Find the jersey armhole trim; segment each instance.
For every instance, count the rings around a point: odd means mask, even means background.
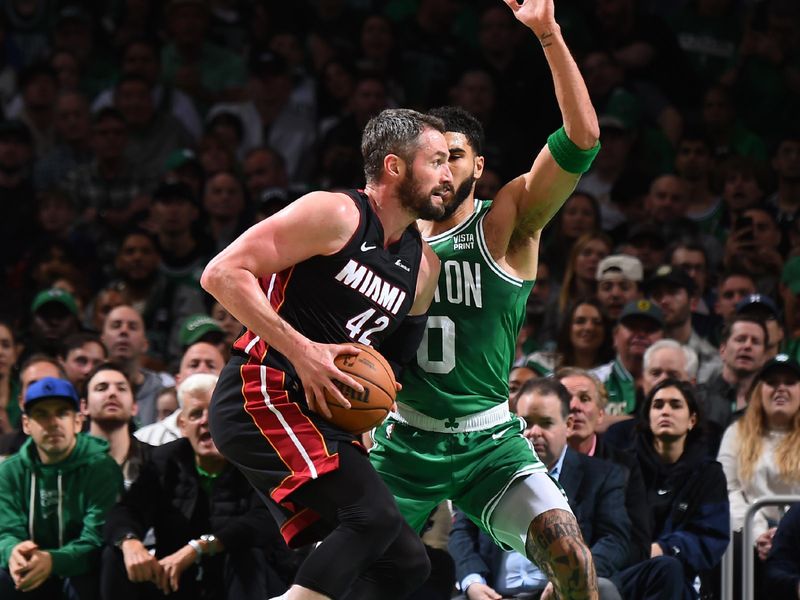
[[[483,227],[485,217],[488,213],[488,211],[481,216],[476,228],[477,237],[479,250],[484,260],[496,275],[507,282],[517,287],[522,287],[525,281],[506,272],[495,260],[491,255],[485,240]]]
[[[366,226],[366,220],[365,207],[362,206],[361,193],[359,190],[343,190],[342,193],[351,199],[359,212],[359,221],[355,230],[347,241],[339,250],[332,254],[325,256],[335,256],[343,252],[348,248],[363,235],[362,228]]]

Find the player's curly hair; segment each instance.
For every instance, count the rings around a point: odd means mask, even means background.
[[[430,110],[428,114],[440,118],[444,123],[446,132],[462,133],[465,136],[475,154],[479,156],[482,155],[484,142],[485,137],[483,127],[479,120],[470,113],[458,106],[444,106]]]

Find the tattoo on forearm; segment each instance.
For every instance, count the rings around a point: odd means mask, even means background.
[[[540,38],[540,42],[543,48],[546,48],[552,44],[552,40],[550,39],[553,35],[553,33],[551,32],[545,32]]]
[[[596,600],[598,596],[595,568],[590,551],[584,542],[575,518],[571,513],[556,508],[540,515],[533,520],[529,528],[526,543],[528,558],[539,566],[553,584],[557,598],[575,600]]]

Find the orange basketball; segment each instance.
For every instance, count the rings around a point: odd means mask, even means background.
[[[372,347],[357,343],[353,343],[362,350],[358,355],[339,355],[334,361],[337,367],[361,383],[365,392],[360,393],[340,382],[336,382],[337,386],[351,405],[349,409],[342,407],[325,394],[327,404],[332,414],[330,421],[339,427],[353,434],[363,433],[379,425],[387,416],[396,397],[394,374],[390,366],[382,355]]]

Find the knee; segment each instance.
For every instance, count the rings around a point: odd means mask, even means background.
[[[683,566],[679,560],[675,557],[662,555],[650,559],[652,571],[660,577],[666,579],[673,579],[678,581],[682,581],[684,576]]]
[[[673,595],[678,598],[685,584],[685,575],[683,567],[680,561],[676,558],[672,556],[658,556],[650,559],[649,573],[647,577],[647,587],[648,591],[658,589],[669,595]]]

